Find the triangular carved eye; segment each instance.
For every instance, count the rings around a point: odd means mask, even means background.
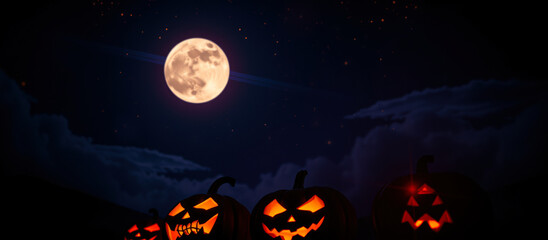
[[[410,206],[418,207],[419,205],[416,200],[415,200],[413,196],[412,195],[408,201],[407,205]]]
[[[309,200],[299,207],[296,209],[303,211],[309,211],[313,213],[323,208],[325,205],[322,199],[315,195],[313,197],[309,199]]]
[[[171,217],[175,216],[185,210],[180,203],[174,208],[173,208],[169,214],[169,216],[173,216]]]
[[[210,209],[218,206],[218,204],[210,197],[204,201],[194,206],[194,208],[199,209],[208,210]]]
[[[286,211],[286,209],[278,203],[276,199],[273,200],[273,201],[266,206],[263,213],[268,216],[273,217],[277,215]]]
[[[127,231],[130,233],[131,233],[138,230],[138,227],[135,225],[134,225]]]
[[[154,224],[145,228],[144,229],[150,232],[160,231],[158,230],[160,230],[160,226],[159,228],[158,224]]]
[[[443,204],[443,202],[439,196],[436,196],[436,197],[432,205],[433,206],[439,205]]]

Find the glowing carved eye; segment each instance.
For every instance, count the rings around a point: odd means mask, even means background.
[[[181,205],[180,202],[169,214],[169,216],[174,216],[180,213],[185,210]]]
[[[134,225],[127,231],[130,233],[134,232],[134,231],[138,230],[138,227],[135,225]]]
[[[416,201],[413,196],[411,196],[407,204],[409,206],[411,206],[418,207],[419,205]]]
[[[206,200],[194,206],[194,208],[199,209],[208,210],[210,209],[218,206],[218,205],[211,197]]]
[[[145,228],[144,229],[150,232],[160,231],[158,230],[160,230],[160,226],[159,228],[158,224],[154,224],[154,225],[149,226]]]
[[[325,206],[324,202],[316,195],[313,196],[313,197],[309,199],[309,200],[299,207],[296,209],[303,211],[309,211],[313,213],[321,209]]]
[[[443,204],[443,202],[439,196],[436,196],[436,197],[432,205],[433,206],[439,205]]]
[[[286,209],[279,204],[275,198],[273,201],[266,206],[264,210],[264,214],[268,216],[273,217],[277,215],[286,211]]]

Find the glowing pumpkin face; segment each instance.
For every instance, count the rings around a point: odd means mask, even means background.
[[[411,195],[407,203],[408,208],[404,211],[401,222],[403,223],[407,223],[415,230],[422,226],[428,226],[433,232],[439,232],[442,228],[444,224],[453,222],[447,210],[443,205],[443,202],[435,190],[426,184],[424,184],[416,190],[414,195]],[[421,216],[417,218],[413,218],[413,216]],[[437,217],[435,219],[432,215]]]
[[[158,213],[156,209],[150,209],[150,213],[152,213],[153,217],[147,220],[139,221],[135,224],[134,224],[125,232],[124,237],[125,240],[163,240],[163,230],[162,228],[163,224],[163,220],[158,217]]]
[[[416,173],[398,178],[383,187],[375,197],[372,214],[375,233],[377,239],[480,239],[488,238],[492,228],[493,217],[489,197],[476,183],[469,178],[460,174],[452,172],[434,173],[429,173],[427,163],[434,161],[432,156],[424,156],[417,163]]]
[[[351,239],[355,232],[356,228],[356,220],[354,210],[346,198],[341,194],[335,190],[323,187],[302,188],[306,171],[301,171],[297,176],[293,190],[282,190],[269,194],[261,199],[252,212],[251,225],[251,232],[253,239],[268,240],[322,239]]]
[[[219,186],[225,183],[229,183],[234,186],[235,179],[227,177],[219,179],[213,183],[207,194],[199,194],[180,201],[166,216],[166,232],[170,240],[201,239],[232,239],[245,240],[249,239],[248,223],[249,221],[249,213],[245,207],[232,198],[226,196],[222,196],[216,193]]]
[[[199,197],[197,201],[191,201],[189,200],[181,202],[174,207],[168,215],[178,220],[176,225],[171,232],[177,232],[177,236],[182,236],[194,234],[210,234],[216,222],[219,213],[216,211],[218,206],[217,202],[211,197],[203,200]],[[181,204],[184,203],[186,207]]]
[[[162,239],[161,234],[161,229],[159,223],[145,224],[139,223],[141,224],[136,224],[129,228],[124,239],[127,240],[160,240]]]
[[[289,211],[285,208],[275,199],[270,202],[264,209],[263,214],[273,219],[277,218],[272,222],[281,222],[284,224],[276,224],[280,230],[278,230],[274,227],[270,228],[264,223],[262,223],[262,227],[267,234],[273,238],[281,237],[282,240],[291,240],[294,236],[298,235],[305,238],[309,232],[318,230],[321,226],[325,218],[325,217],[320,210],[324,209],[325,205],[322,199],[316,195],[313,195],[309,200],[301,204],[297,207],[292,207],[293,211]],[[297,221],[294,215],[298,217],[299,221]],[[285,224],[285,228],[279,226]],[[285,218],[288,221],[284,221]]]

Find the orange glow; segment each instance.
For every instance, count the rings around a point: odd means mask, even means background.
[[[218,205],[211,197],[206,200],[194,206],[194,208],[199,209],[208,210],[210,209],[218,206]]]
[[[190,216],[188,212],[186,212],[184,216],[183,215],[182,219],[186,219],[190,218]]]
[[[440,218],[439,221],[437,221],[429,215],[427,214],[422,215],[418,220],[414,221],[411,216],[407,211],[405,211],[402,219],[401,223],[405,223],[405,222],[409,223],[411,227],[415,230],[418,228],[426,221],[431,229],[435,232],[439,232],[444,224],[447,223],[453,223],[453,222],[447,211],[444,211],[444,212]]]
[[[273,200],[273,201],[266,206],[264,210],[264,214],[268,216],[273,217],[277,215],[286,211],[286,209],[278,203],[276,199]]]
[[[184,235],[197,234],[202,229],[204,234],[208,234],[211,232],[214,225],[217,219],[218,215],[219,214],[217,214],[212,217],[206,222],[202,224],[197,220],[190,222],[186,224],[176,226],[176,231],[174,231],[170,229],[167,230],[168,234],[168,236],[171,240],[175,240],[178,237]]]
[[[295,222],[296,221],[294,217],[293,216],[289,216],[291,217],[288,219],[288,222]]]
[[[160,230],[160,226],[159,228],[158,224],[156,224],[143,228],[146,230],[150,232],[160,231],[158,230]]]
[[[153,236],[153,237],[148,240],[152,240],[156,239],[157,236]]]
[[[201,225],[205,234],[209,234],[211,231],[215,223],[218,216],[218,214],[215,215],[205,223]]]
[[[171,230],[171,229],[167,223],[164,225],[166,225],[166,229],[167,235],[169,240],[176,240],[179,236],[178,231],[174,230]]]
[[[127,231],[130,233],[134,232],[134,231],[138,230],[138,227],[135,225],[134,225]]]
[[[325,206],[324,202],[316,195],[313,196],[313,197],[309,199],[309,200],[299,207],[296,209],[303,211],[309,211],[313,213],[321,209]]]
[[[443,202],[439,196],[436,196],[436,197],[432,205],[432,206],[439,205],[443,204]]]
[[[440,226],[440,225],[437,221],[433,220],[429,220],[428,223],[429,224],[430,228],[434,230],[439,228]]]
[[[423,184],[419,189],[417,193],[418,194],[434,194],[435,192],[431,187],[426,184]]]
[[[266,233],[273,238],[281,237],[282,240],[291,240],[293,236],[299,235],[300,236],[304,238],[311,230],[317,231],[317,229],[321,226],[323,222],[325,217],[321,217],[323,218],[317,223],[313,223],[309,228],[303,227],[305,226],[301,227],[300,228],[293,232],[287,229],[286,229],[279,231],[278,230],[274,228],[271,231],[264,223],[262,224],[264,232]]]
[[[418,207],[419,205],[416,201],[412,195],[408,201],[407,205],[410,206]]]
[[[169,216],[174,216],[185,210],[181,205],[180,203],[174,208],[173,208],[169,214]]]
[[[134,236],[138,237],[141,237],[141,234],[139,232]]]

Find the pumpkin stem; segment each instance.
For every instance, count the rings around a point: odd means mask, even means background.
[[[220,186],[226,183],[228,183],[232,186],[236,185],[235,184],[235,179],[231,177],[226,176],[218,179],[213,182],[208,191],[207,194],[216,194]]]
[[[149,209],[149,213],[154,217],[152,218],[157,218],[159,217],[158,210],[154,208],[150,208],[152,209]]]
[[[430,163],[434,162],[434,156],[432,155],[424,155],[418,160],[417,165],[416,174],[427,174],[429,173],[427,164]]]
[[[307,174],[307,172],[306,170],[302,170],[297,173],[294,184],[293,189],[300,189],[304,188],[304,180]]]

